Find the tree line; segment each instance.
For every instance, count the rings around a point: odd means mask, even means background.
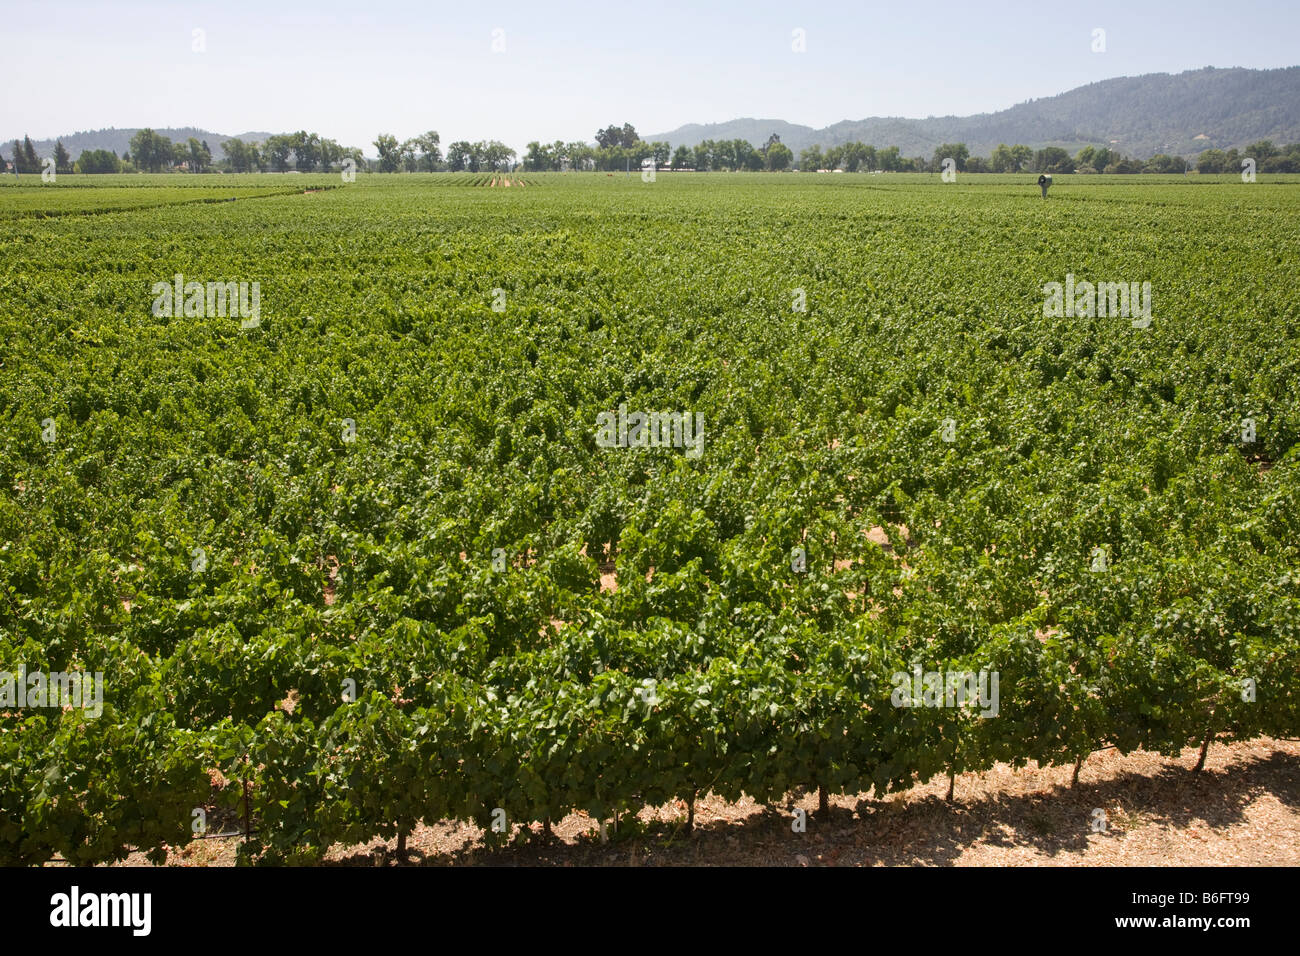
[[[119,157],[113,151],[104,149],[84,150],[74,164],[60,140],[56,143],[54,159],[57,173],[175,172],[179,171],[199,173],[217,170],[233,172],[285,172],[291,168],[302,172],[327,171],[339,167],[344,159],[353,159],[359,169],[366,166],[359,149],[342,147],[334,140],[304,131],[272,136],[263,142],[246,143],[237,138],[228,139],[222,147],[226,156],[215,162],[210,144],[191,137],[182,143],[145,127],[132,136],[129,149]],[[23,142],[13,141],[14,171],[20,174],[41,172],[42,164],[29,137],[24,137]],[[0,152],[0,164],[7,162]]]
[[[1108,147],[1085,146],[1073,156],[1063,147],[1050,146],[1037,150],[1023,144],[999,144],[988,157],[972,156],[966,143],[941,144],[929,158],[903,156],[898,146],[881,147],[854,141],[825,149],[817,144],[801,151],[797,160],[776,133],[760,148],[743,139],[701,142],[693,147],[681,145],[673,152],[669,143],[641,141],[630,123],[596,132],[597,144],[531,141],[522,163],[530,171],[563,170],[605,170],[638,167],[651,158],[657,168],[702,171],[842,170],[846,172],[942,172],[945,160],[952,158],[957,171],[972,173],[1097,173],[1101,174],[1182,173],[1194,168],[1202,173],[1241,172],[1243,158],[1254,158],[1260,172],[1300,172],[1300,144],[1278,147],[1266,139],[1249,145],[1240,155],[1235,148],[1226,152],[1214,149],[1204,150],[1194,165],[1183,157],[1159,154],[1145,160],[1128,157]]]
[[[445,156],[441,150],[440,135],[435,131],[430,131],[399,143],[395,136],[381,133],[374,142],[379,154],[377,172],[427,172],[442,171],[463,172],[510,171],[516,164],[516,151],[497,140],[471,142],[463,140],[449,144]]]
[[[43,161],[36,153],[34,145],[28,136],[24,136],[22,143],[13,140],[13,165],[16,173],[40,173],[43,168]],[[75,170],[67,151],[59,140],[56,145],[54,158],[56,173],[69,173]],[[4,157],[0,153],[0,169],[4,168]]]
[[[1106,147],[1086,146],[1073,157],[1062,147],[1048,147],[1035,151],[1021,143],[1011,147],[1001,143],[988,158],[970,156],[965,143],[941,144],[928,162],[919,157],[911,161],[914,171],[934,172],[943,170],[943,161],[952,158],[958,171],[974,172],[1101,173],[1107,174],[1160,173],[1184,173],[1194,168],[1202,174],[1241,172],[1243,159],[1255,159],[1258,171],[1279,173],[1300,172],[1300,143],[1279,147],[1267,139],[1249,144],[1241,154],[1234,148],[1227,151],[1208,149],[1201,152],[1195,164],[1181,156],[1158,154],[1146,160],[1132,159]],[[835,150],[848,150],[853,146],[872,150],[857,143],[828,150],[823,158],[814,148],[803,152],[801,160],[817,161],[824,158],[828,168],[838,168],[832,162],[844,162],[846,171],[851,160],[849,153],[839,154]]]
[[[360,150],[343,146],[332,139],[304,131],[273,135],[262,142],[245,142],[238,138],[227,139],[222,146],[226,158],[214,163],[207,141],[200,143],[192,137],[185,143],[172,143],[167,137],[145,128],[132,137],[129,157],[139,171],[162,172],[180,170],[197,173],[216,169],[232,172],[286,172],[291,169],[301,172],[329,171],[340,167],[344,160],[352,159],[362,169],[364,165]]]
[[[1268,139],[1251,144],[1240,156],[1235,148],[1225,152],[1217,149],[1204,150],[1199,156],[1196,169],[1202,173],[1232,173],[1241,171],[1243,159],[1254,158],[1259,172],[1276,173],[1300,173],[1300,142],[1277,147]]]
[[[191,136],[186,143],[177,143],[148,129],[143,129],[132,138],[130,149],[119,158],[113,151],[101,149],[83,151],[75,164],[60,140],[56,142],[54,156],[56,173],[108,173],[141,171],[160,172],[181,168],[196,172],[206,171],[213,166],[211,150],[206,141],[201,142]],[[13,143],[13,166],[16,173],[40,173],[44,167],[29,137],[25,136],[21,145],[16,139]],[[0,166],[6,162],[0,153]]]
[[[1260,173],[1300,173],[1300,143],[1277,146],[1267,139],[1253,143],[1243,150],[1202,150],[1194,164],[1183,157],[1158,154],[1146,160],[1133,159],[1107,147],[1086,146],[1072,157],[1063,147],[1050,146],[1036,151],[1024,144],[999,144],[988,157],[972,156],[965,143],[941,144],[930,157],[903,157],[898,146],[877,147],[857,141],[826,148],[815,145],[801,151],[798,157],[773,133],[761,148],[745,140],[706,140],[692,147],[642,140],[630,122],[597,130],[594,143],[531,141],[521,161],[514,150],[498,140],[452,142],[443,154],[439,133],[432,130],[401,142],[391,134],[379,134],[373,144],[379,153],[377,162],[366,161],[359,150],[307,131],[269,136],[263,143],[229,139],[222,145],[226,157],[214,162],[209,143],[192,138],[178,143],[148,128],[140,130],[120,158],[110,150],[85,150],[74,164],[60,140],[55,147],[54,162],[56,173],[167,172],[240,172],[333,171],[349,160],[357,171],[400,172],[509,172],[521,164],[526,171],[603,171],[642,167],[648,161],[660,169],[716,171],[842,170],[846,172],[940,172],[949,158],[960,173],[1183,173],[1194,168],[1202,174],[1241,172],[1243,160],[1253,158]],[[29,137],[12,143],[14,172],[41,173],[43,166]],[[0,152],[0,169],[7,162]]]
[[[366,167],[360,149],[343,146],[336,141],[313,132],[299,131],[295,133],[272,135],[262,142],[246,143],[236,137],[223,143],[226,167],[232,172],[286,172],[292,169],[299,172],[330,171],[341,167],[344,162],[350,160],[359,169]]]
[[[634,166],[638,168],[648,159],[653,159],[658,167],[666,166],[669,160],[667,143],[647,143],[641,140],[632,126],[626,123],[621,127],[613,125],[596,132],[596,146],[582,142],[543,144],[538,141],[530,142],[521,161],[515,150],[496,140],[472,142],[461,140],[448,145],[445,155],[441,152],[439,135],[435,130],[401,142],[389,134],[380,134],[373,143],[379,154],[377,172],[418,171],[487,172],[512,170],[521,164],[527,171],[594,170],[620,170]]]

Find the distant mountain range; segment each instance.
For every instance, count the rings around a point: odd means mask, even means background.
[[[814,144],[827,147],[857,140],[877,147],[898,146],[904,157],[930,156],[939,144],[965,142],[972,155],[988,156],[999,143],[1065,147],[1073,154],[1086,145],[1107,146],[1140,160],[1159,153],[1192,157],[1208,148],[1240,148],[1265,138],[1278,144],[1300,142],[1300,66],[1267,70],[1207,68],[1175,74],[1160,73],[1098,81],[1051,97],[1025,102],[998,112],[965,117],[948,116],[919,119],[880,117],[842,121],[820,130],[782,120],[744,118],[708,125],[692,124],[642,138],[691,147],[704,140],[744,139],[759,147],[775,132],[795,153]],[[76,132],[59,137],[74,160],[87,149],[108,149],[121,156],[139,128]],[[182,143],[191,136],[210,145],[215,160],[223,157],[222,145],[233,136],[196,128],[167,128],[154,131]],[[55,139],[33,141],[38,155],[53,156]],[[237,137],[246,142],[267,140],[271,132],[244,132]],[[9,158],[16,134],[0,142],[0,152]]]
[[[1300,66],[1267,70],[1206,68],[1177,74],[1158,73],[1099,81],[1055,96],[1026,102],[998,112],[965,117],[948,116],[919,119],[880,117],[841,121],[820,130],[783,121],[746,118],[715,124],[693,124],[642,138],[691,147],[704,140],[744,139],[759,147],[775,132],[796,154],[815,144],[825,148],[857,140],[877,147],[898,146],[903,156],[930,156],[939,144],[965,142],[972,155],[988,156],[999,143],[1066,147],[1072,154],[1086,145],[1107,146],[1141,160],[1158,153],[1191,157],[1208,148],[1239,148],[1266,138],[1278,144],[1300,142]]]
[[[74,161],[85,150],[107,149],[119,156],[130,150],[130,140],[141,128],[109,129],[77,132],[47,140],[32,140],[38,156],[53,156],[56,141],[61,141]],[[221,147],[228,140],[238,138],[246,142],[263,141],[273,134],[265,132],[250,132],[233,135],[223,134],[196,128],[155,128],[153,132],[167,137],[173,142],[184,142],[193,137],[201,142],[206,141],[211,149],[214,160],[225,157]],[[0,152],[8,159],[12,159],[12,149],[14,140],[22,141],[24,135],[20,134],[0,142]]]

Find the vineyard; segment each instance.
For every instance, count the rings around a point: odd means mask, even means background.
[[[497,834],[583,811],[597,821],[707,794],[774,804],[799,787],[826,794],[886,793],[996,764],[1079,766],[1098,747],[1176,755],[1188,746],[1300,735],[1300,238],[1295,223],[1300,177],[1058,177],[1046,202],[1030,176],[662,175],[647,183],[636,173],[509,176],[499,175],[63,177],[0,185],[0,672],[102,674],[102,711],[0,700],[0,864],[97,863],[187,843],[207,816],[249,827],[246,860],[313,862],[333,846],[407,834],[419,821],[464,820]],[[1082,305],[1051,313],[1046,285],[1150,283],[1149,317]],[[258,284],[258,321],[194,300],[188,282]],[[158,283],[185,293],[169,315],[155,309]],[[656,443],[632,419],[662,418]]]

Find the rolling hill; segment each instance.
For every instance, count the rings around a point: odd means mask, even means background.
[[[987,156],[1000,143],[1022,143],[1032,147],[1061,146],[1073,152],[1086,145],[1106,145],[1140,159],[1159,153],[1193,156],[1208,148],[1242,147],[1265,138],[1281,144],[1300,141],[1300,67],[1267,70],[1206,68],[1174,75],[1165,73],[1107,79],[1050,97],[1028,101],[997,112],[964,117],[951,116],[926,118],[880,117],[842,121],[821,129],[775,120],[745,118],[709,125],[692,124],[644,138],[692,146],[706,139],[745,139],[759,147],[773,131],[796,153],[815,144],[825,147],[858,140],[879,147],[897,145],[904,156],[930,155],[936,146],[948,142],[966,142],[972,154]]]

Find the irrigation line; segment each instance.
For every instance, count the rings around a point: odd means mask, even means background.
[[[204,834],[198,837],[200,839],[216,839],[236,837],[242,837],[259,832],[256,827],[245,834],[243,830],[217,834]]]

